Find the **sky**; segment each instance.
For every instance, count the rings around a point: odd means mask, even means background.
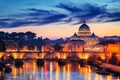
[[[36,33],[38,37],[41,36],[44,38],[47,37],[51,39],[54,39],[63,37],[63,38],[72,36],[75,32],[78,32],[78,30],[83,20],[86,20],[87,24],[90,28],[92,33],[93,32],[100,37],[105,36],[111,36],[115,35],[120,36],[120,0],[0,0],[0,31],[10,32],[24,32],[31,31]]]

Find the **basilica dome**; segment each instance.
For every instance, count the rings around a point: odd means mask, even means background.
[[[79,28],[78,32],[78,36],[85,37],[87,37],[91,35],[90,29],[88,25],[87,26],[86,21],[83,21],[83,23]]]
[[[79,28],[79,30],[84,30],[82,29],[90,30],[89,26],[86,24],[86,21],[83,21],[83,23]]]

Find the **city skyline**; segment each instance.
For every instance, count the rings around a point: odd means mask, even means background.
[[[48,1],[40,0],[42,1],[34,0],[29,1],[27,0],[20,0],[22,1],[11,0],[11,2],[10,2],[7,0],[1,0],[0,3],[1,10],[0,19],[0,31],[10,32],[24,32],[31,31],[36,33],[38,38],[40,36],[42,36],[44,38],[49,37],[47,38],[54,39],[59,38],[63,37],[63,38],[72,36],[75,32],[78,32],[78,29],[80,25],[81,25],[83,20],[86,20],[88,26],[90,27],[92,33],[93,31],[96,35],[101,37],[106,36],[113,36],[115,35],[120,36],[120,12],[119,4],[120,2],[119,0],[114,1],[114,0],[99,1],[97,0],[92,1],[92,0],[81,1],[75,0],[65,0],[67,1],[62,0],[58,1],[59,0],[51,0],[53,1],[47,0]]]
[[[31,31],[37,34],[37,37],[40,37],[52,39],[64,38],[72,36],[75,32],[77,33],[80,26],[79,25],[77,26],[73,26],[70,28],[69,26],[65,26],[68,28],[59,28],[58,32],[57,30],[58,28],[54,27],[50,30],[47,28],[50,28],[46,26],[44,27],[38,27],[42,29],[40,29],[34,28],[34,29],[30,27],[23,27],[15,28],[5,29],[1,29],[1,31],[12,33],[13,32],[24,32]],[[90,25],[86,24],[89,26],[92,34],[94,32],[97,36],[101,37],[108,36],[120,36],[119,33],[120,30],[119,30],[119,26],[116,26],[116,28],[112,27],[114,28],[109,28],[109,26],[105,28],[106,27],[102,28],[99,28],[95,27],[94,24],[89,24]],[[90,27],[92,25],[94,26],[93,27]],[[98,25],[100,24],[95,24],[97,25]],[[58,26],[61,27],[61,26],[62,25]],[[105,22],[104,24],[106,24]],[[101,25],[103,25],[102,23]],[[118,29],[116,29],[117,27]],[[114,29],[114,33],[113,31]],[[67,30],[67,34],[66,32]],[[98,30],[100,31],[97,31]],[[47,32],[44,32],[45,31]],[[108,32],[109,31],[111,32]]]

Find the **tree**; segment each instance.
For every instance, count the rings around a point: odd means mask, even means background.
[[[18,50],[21,50],[24,45],[24,41],[20,40],[17,42]]]
[[[53,46],[54,50],[55,51],[61,51],[63,47],[57,44],[56,44]]]
[[[114,40],[104,40],[106,41],[102,41],[98,44],[105,46],[107,46],[109,44],[116,44],[118,42]]]
[[[6,51],[6,45],[0,38],[0,52],[2,52]]]
[[[102,64],[102,60],[99,56],[93,55],[89,57],[87,61],[88,61],[88,64],[96,67],[100,67],[98,66]]]
[[[118,62],[117,54],[116,53],[112,53],[111,60],[110,58],[109,63],[115,65],[119,65],[119,60]]]
[[[35,49],[35,45],[36,45],[34,42],[30,42],[28,46],[29,51],[30,50],[34,50]]]
[[[36,34],[32,32],[29,31],[24,34],[27,36],[27,39],[34,39],[36,36]]]
[[[22,32],[16,34],[18,34],[18,39],[20,40],[24,40],[25,38],[25,34]]]
[[[18,38],[18,33],[14,32],[12,32],[11,35],[12,40],[17,40]]]
[[[5,36],[5,32],[1,31],[0,32],[0,37],[2,40],[6,37],[3,36]]]

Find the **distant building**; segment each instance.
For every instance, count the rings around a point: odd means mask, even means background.
[[[95,35],[95,34],[93,31],[92,35],[89,27],[86,23],[86,21],[83,21],[83,23],[79,28],[78,33],[74,32],[76,33],[72,34],[74,35],[68,38],[67,38],[66,42],[67,41],[65,45],[65,49],[67,46],[71,46],[72,49],[70,50],[74,50],[75,47],[83,47],[85,48],[83,49],[87,51],[90,50],[88,51],[93,50],[94,47],[94,50],[100,50],[96,45],[98,42],[99,44],[99,37]],[[83,46],[83,42],[86,44]],[[70,48],[71,47],[68,47],[68,51]],[[79,50],[81,51],[82,49],[82,48]],[[78,51],[77,48],[76,51]],[[82,41],[83,41],[82,43],[81,41]]]
[[[68,52],[82,52],[83,51],[84,41],[82,40],[71,40],[67,42],[64,44],[64,46],[63,51]]]

